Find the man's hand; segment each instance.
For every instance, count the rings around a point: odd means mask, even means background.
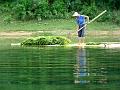
[[[85,24],[89,24],[89,22],[85,22]]]
[[[89,24],[91,22],[87,22],[84,24]]]

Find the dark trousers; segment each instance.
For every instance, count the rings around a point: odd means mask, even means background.
[[[81,27],[85,26],[83,25],[85,24],[81,25],[80,24],[79,29],[81,28],[83,29],[79,30],[78,31],[78,37],[84,37],[85,27],[83,28]]]

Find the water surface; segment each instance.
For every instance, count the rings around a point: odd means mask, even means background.
[[[5,46],[2,48],[0,48],[0,86],[1,90],[53,90],[103,90],[119,90],[120,86],[120,49],[115,49],[95,48],[88,48],[68,47],[17,47]]]

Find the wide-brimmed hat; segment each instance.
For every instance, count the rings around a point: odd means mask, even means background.
[[[71,16],[79,16],[81,15],[77,12],[76,12]]]

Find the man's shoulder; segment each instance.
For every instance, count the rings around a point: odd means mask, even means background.
[[[85,17],[89,17],[86,15],[81,15],[81,16],[87,18]]]
[[[82,16],[86,16],[84,15],[79,15]]]
[[[85,15],[80,15],[79,18],[85,18]]]
[[[79,15],[82,17],[86,17],[86,15]]]

